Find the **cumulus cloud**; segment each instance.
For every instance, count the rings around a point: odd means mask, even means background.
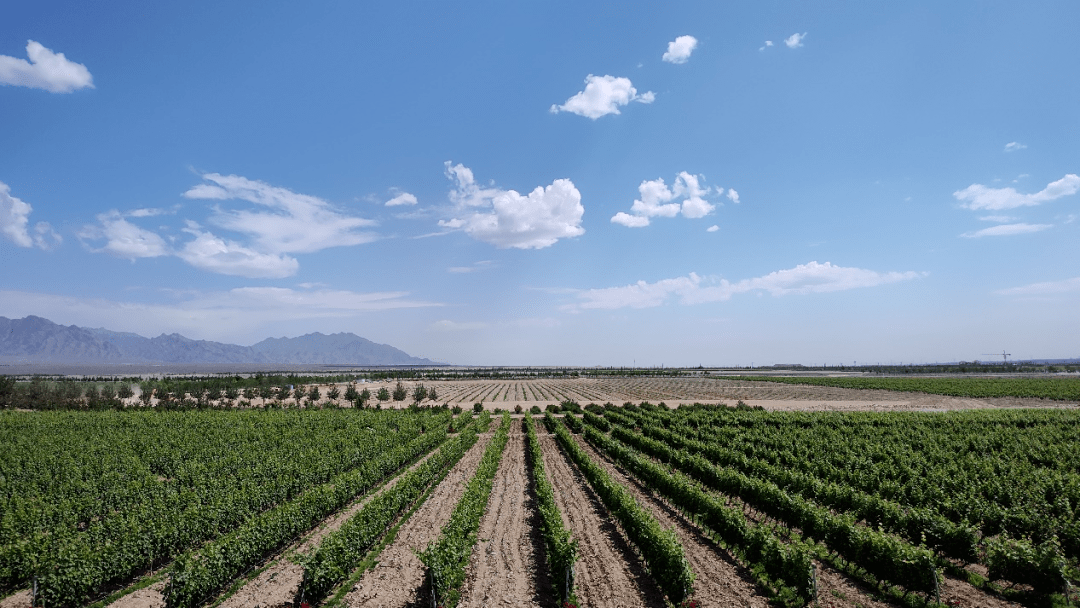
[[[374,221],[344,214],[322,199],[235,175],[226,176],[208,172],[201,177],[207,182],[191,188],[182,195],[190,199],[217,200],[241,200],[265,207],[268,211],[250,209],[232,210],[217,207],[209,222],[221,228],[249,235],[254,249],[260,252],[276,254],[316,252],[330,247],[349,246],[370,242],[376,239],[376,234],[360,230],[374,225]]]
[[[805,31],[804,33],[795,33],[790,36],[784,40],[785,43],[788,48],[797,48],[803,46],[803,41],[807,35]]]
[[[1039,232],[1053,227],[1053,224],[1037,224],[1015,223],[995,226],[969,233],[965,233],[960,236],[967,238],[979,238],[989,236],[1007,236]]]
[[[609,221],[629,227],[644,227],[650,225],[650,217],[675,217],[681,213],[685,217],[694,219],[703,217],[713,212],[717,206],[707,201],[705,197],[711,194],[719,195],[723,193],[723,188],[711,188],[701,186],[702,177],[684,171],[679,173],[670,188],[661,177],[655,180],[644,180],[639,186],[639,198],[634,201],[631,207],[631,213],[619,212]]]
[[[1055,295],[1080,292],[1080,277],[1073,278],[1056,281],[1035,283],[1023,286],[1008,288],[995,292],[1002,295],[1017,296],[1042,296]]]
[[[627,227],[635,228],[640,227],[645,227],[649,225],[650,221],[648,217],[635,215],[630,215],[624,212],[619,212],[609,220],[613,223],[617,223]]]
[[[823,264],[812,262],[766,275],[732,283],[725,280],[708,280],[694,273],[688,276],[662,280],[652,283],[642,281],[626,286],[585,290],[577,293],[580,301],[563,308],[571,312],[587,309],[645,308],[659,306],[674,298],[686,305],[725,301],[737,294],[753,292],[765,292],[773,296],[798,295],[833,292],[881,285],[915,279],[926,275],[915,271],[882,273],[861,268],[835,266],[827,262]]]
[[[32,211],[31,205],[10,194],[10,186],[0,181],[0,234],[20,247],[37,247],[44,250],[50,250],[62,243],[62,238],[52,228],[48,222],[37,222],[32,235],[29,231],[29,216]]]
[[[719,231],[719,227],[718,225],[714,225],[709,227],[706,231],[711,233]]]
[[[1004,152],[1012,152],[1022,150],[1027,148],[1027,145],[1015,141],[1007,143],[1004,147]]]
[[[585,89],[571,97],[563,105],[551,105],[550,113],[568,112],[587,117],[594,120],[607,114],[620,114],[619,107],[628,105],[631,101],[648,104],[655,100],[655,94],[650,91],[640,94],[627,77],[597,76],[590,74],[585,80]]]
[[[121,258],[131,260],[164,256],[171,254],[170,248],[163,238],[156,233],[143,229],[127,221],[118,211],[114,210],[97,216],[98,224],[85,226],[78,234],[79,238],[95,252],[103,252]],[[104,239],[104,245],[95,248],[90,244]]]
[[[698,40],[694,36],[685,35],[677,37],[674,41],[668,43],[667,51],[662,56],[663,61],[675,64],[683,64],[687,62],[691,54],[698,44]]]
[[[481,188],[476,183],[471,170],[461,164],[455,165],[446,161],[446,176],[456,184],[449,197],[456,205],[461,216],[439,221],[441,227],[465,232],[474,239],[503,248],[537,249],[554,245],[559,239],[579,236],[585,232],[580,224],[584,213],[580,193],[570,179],[557,179],[550,186],[536,188],[526,196],[512,190],[504,190],[494,187]]]
[[[176,255],[189,264],[200,269],[221,274],[251,278],[282,278],[294,275],[299,267],[298,261],[288,255],[260,252],[201,230],[192,224],[184,230],[196,238],[186,243]]]
[[[407,192],[401,192],[385,203],[385,206],[391,207],[393,206],[412,205],[416,205],[418,201],[415,195]]]
[[[26,49],[27,55],[30,61],[0,54],[0,84],[42,89],[54,93],[69,93],[82,88],[93,88],[92,76],[84,65],[68,61],[63,53],[55,53],[37,42],[29,39]]]
[[[734,189],[729,188],[727,194],[727,198],[731,201],[736,204],[740,203],[740,198],[738,192]]]
[[[979,184],[973,184],[965,189],[954,192],[953,196],[961,202],[961,206],[973,210],[986,210],[993,211],[1010,209],[1026,206],[1034,206],[1076,193],[1080,188],[1080,176],[1073,174],[1068,174],[1062,178],[1047,185],[1042,191],[1032,194],[1020,194],[1012,187],[1000,188],[992,188]]]

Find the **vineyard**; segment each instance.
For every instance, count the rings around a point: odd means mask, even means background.
[[[1044,399],[1062,401],[1080,401],[1080,379],[1067,377],[1051,378],[985,378],[923,377],[915,378],[815,377],[744,376],[736,379],[746,381],[757,381],[859,389],[871,389],[893,391],[905,391],[962,397],[989,398],[1015,397]]]
[[[757,606],[1063,606],[1076,601],[1080,570],[1080,412],[1068,409],[977,410],[950,412],[798,412],[706,405],[673,408],[641,403],[585,407],[580,415],[455,414],[446,408],[380,409],[265,409],[192,411],[0,412],[0,596],[0,607],[237,608],[244,606]]]

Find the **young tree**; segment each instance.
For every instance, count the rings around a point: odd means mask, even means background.
[[[344,394],[345,400],[351,403],[355,402],[360,397],[353,384],[348,385]]]
[[[426,389],[422,383],[415,386],[412,394],[414,402],[418,404],[427,398],[428,393]]]
[[[133,396],[134,393],[129,383],[122,383],[117,391],[117,396],[122,399],[127,399]]]
[[[305,393],[305,391],[301,385],[295,385],[295,388],[293,392],[293,396],[298,404],[303,398]]]
[[[408,395],[408,392],[405,386],[398,380],[392,395],[394,401],[404,401]]]
[[[307,394],[308,399],[312,402],[317,402],[321,397],[321,393],[317,385],[312,385]]]
[[[381,403],[381,402],[390,400],[391,396],[389,392],[385,386],[379,389],[376,395],[377,400]]]
[[[368,402],[371,398],[371,392],[366,388],[361,391],[356,400],[360,408],[364,407],[366,402]]]
[[[432,387],[432,388],[428,390],[427,396],[430,400],[434,402],[438,400],[438,395],[435,387]]]
[[[327,391],[327,396],[330,400],[335,401],[340,397],[340,391],[336,385],[331,385],[331,388]]]

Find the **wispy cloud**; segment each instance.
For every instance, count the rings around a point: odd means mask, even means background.
[[[719,231],[719,226],[717,225],[711,225],[706,231],[711,233]]]
[[[655,100],[655,94],[650,91],[639,94],[629,79],[624,77],[598,76],[590,74],[585,79],[585,89],[572,96],[563,105],[551,105],[550,113],[569,112],[595,120],[609,114],[621,114],[619,107],[634,102],[649,104]]]
[[[662,56],[663,61],[675,64],[685,64],[689,59],[691,54],[698,44],[698,40],[694,36],[685,35],[677,37],[674,41],[668,43],[667,51]]]
[[[294,275],[299,268],[299,262],[294,258],[284,254],[260,252],[233,241],[224,239],[213,234],[199,229],[196,225],[190,225],[184,231],[196,237],[187,243],[177,252],[177,256],[189,264],[199,269],[226,275],[254,278],[283,278]]]
[[[774,46],[774,43],[770,40],[766,40],[763,45],[759,49],[759,51],[764,51],[766,48]]]
[[[42,89],[54,93],[69,93],[82,88],[94,88],[93,79],[89,71],[84,65],[70,61],[61,53],[56,53],[37,42],[29,40],[25,50],[30,61],[0,54],[0,84]]]
[[[1007,153],[1022,150],[1027,148],[1027,145],[1014,141],[1006,144],[1003,151]]]
[[[469,331],[474,331],[486,328],[488,325],[483,322],[460,322],[444,319],[432,323],[429,327],[432,331],[446,332]]]
[[[32,235],[29,230],[29,217],[33,209],[31,205],[10,194],[10,186],[0,181],[0,234],[20,247],[37,247],[44,250],[52,250],[62,242],[62,237],[54,231],[48,222],[37,222]]]
[[[954,192],[953,196],[967,209],[996,211],[1026,206],[1034,206],[1066,196],[1074,194],[1080,189],[1080,176],[1073,174],[1067,174],[1062,178],[1047,185],[1042,191],[1032,194],[1020,194],[1013,188],[992,188],[979,184],[973,184],[965,189]]]
[[[437,223],[443,228],[463,231],[474,239],[503,248],[538,249],[551,246],[561,239],[579,236],[586,231],[580,226],[585,209],[581,203],[581,195],[570,179],[557,179],[549,186],[536,188],[526,196],[512,190],[503,190],[494,186],[482,188],[476,183],[471,170],[460,164],[455,165],[446,161],[446,176],[456,184],[449,197],[457,208],[454,218]]]
[[[960,235],[965,238],[978,238],[990,236],[1009,236],[1021,234],[1028,234],[1042,231],[1053,227],[1053,224],[1037,224],[1015,223],[995,226]]]
[[[358,245],[376,240],[377,234],[361,230],[377,224],[372,220],[347,215],[322,199],[235,175],[208,173],[201,176],[207,182],[193,187],[183,194],[185,198],[208,200],[241,200],[256,204],[268,210],[264,211],[250,209],[232,210],[217,207],[209,222],[222,228],[249,235],[253,240],[252,245],[260,251],[270,253],[310,253],[333,247]]]
[[[1000,290],[996,292],[1001,295],[1016,296],[1042,296],[1055,295],[1080,292],[1080,277],[1076,277],[1057,281],[1035,283],[1027,285]]]
[[[662,305],[674,298],[686,305],[725,301],[737,294],[759,291],[778,296],[832,292],[882,285],[919,278],[927,274],[913,271],[883,273],[859,268],[835,266],[828,262],[821,264],[814,261],[794,268],[777,271],[764,276],[731,283],[724,279],[708,280],[694,273],[688,276],[662,280],[652,283],[642,281],[626,286],[584,290],[576,293],[580,301],[562,308],[571,312],[589,309],[649,308]]]
[[[784,40],[787,47],[792,49],[804,46],[803,41],[807,35],[806,31],[804,33],[795,33],[790,36]]]
[[[412,205],[416,205],[418,201],[415,195],[407,192],[395,192],[396,195],[385,203],[385,206],[391,207],[393,206]]]
[[[0,291],[0,300],[5,303],[6,314],[17,316],[35,314],[64,323],[134,332],[147,336],[176,332],[191,338],[239,342],[259,340],[270,335],[280,336],[289,332],[296,334],[306,331],[339,331],[352,320],[366,320],[371,313],[397,309],[443,306],[438,302],[411,299],[407,292],[358,292],[325,288],[297,290],[277,287],[241,287],[224,291],[193,291],[177,293],[171,302],[155,303],[73,297],[22,291]]]
[[[446,268],[448,272],[454,274],[464,274],[473,273],[494,267],[492,261],[488,260],[482,260],[474,263],[468,266],[455,266]]]
[[[156,233],[141,228],[126,220],[120,212],[113,210],[97,216],[98,223],[85,226],[78,234],[79,239],[92,251],[111,255],[119,258],[131,260],[166,256],[172,253],[170,247],[162,237]],[[104,243],[99,246],[95,244],[103,239]]]

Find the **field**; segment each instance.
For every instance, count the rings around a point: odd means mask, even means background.
[[[978,398],[705,378],[424,381],[447,404],[465,406],[459,415],[446,408],[257,407],[176,411],[157,407],[99,411],[0,411],[0,607],[114,606],[120,608],[223,606],[559,606],[804,606],[1064,606],[1080,578],[1080,412],[1071,406],[1017,409],[1018,405],[1047,405],[1047,400],[1022,395]],[[580,414],[511,416],[490,411],[563,403],[591,404]],[[359,383],[375,392],[393,383]]]

